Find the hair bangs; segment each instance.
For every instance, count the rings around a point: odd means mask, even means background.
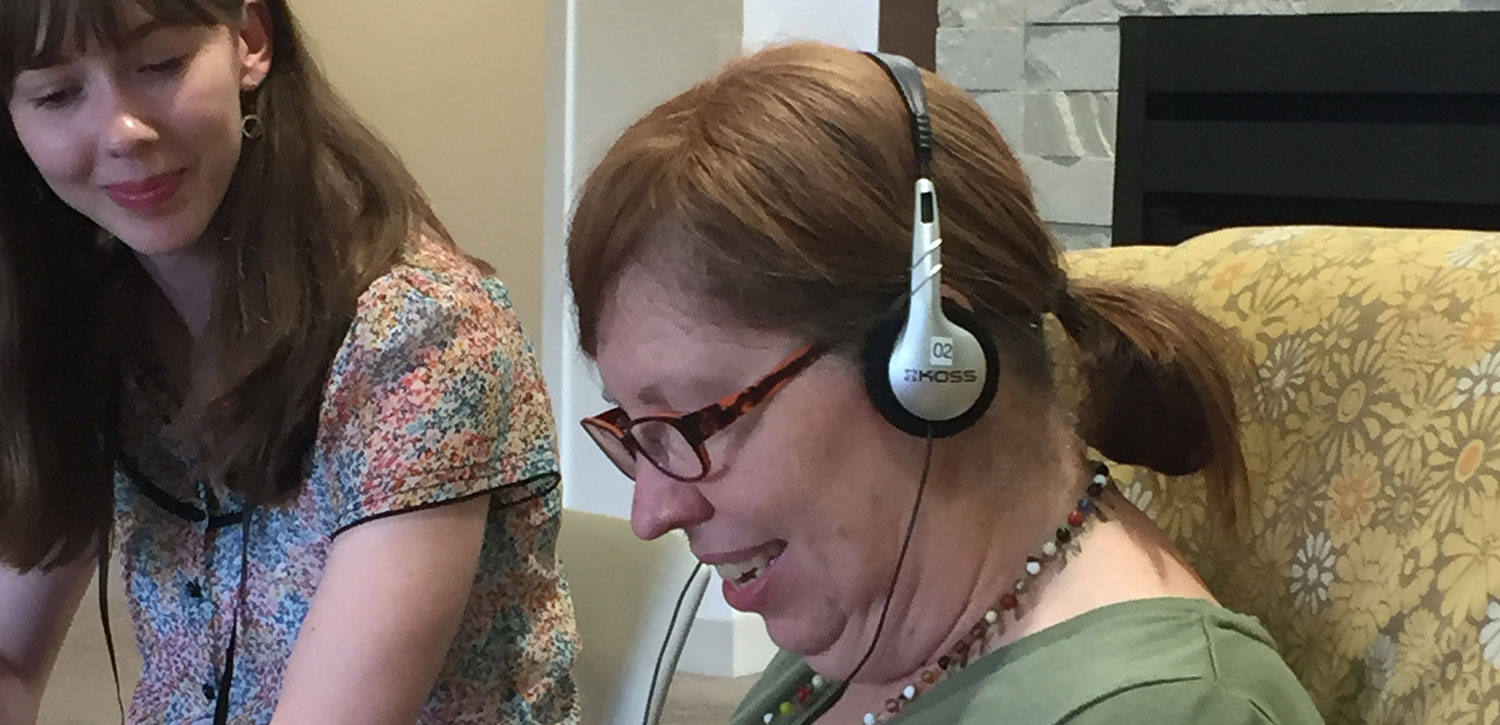
[[[242,16],[242,4],[235,0],[33,0],[28,2],[0,2],[0,56],[0,96],[9,101],[15,77],[23,71],[58,65],[85,53],[91,45],[116,49],[134,28],[129,26],[132,5],[154,21],[171,26],[187,26],[229,24]]]

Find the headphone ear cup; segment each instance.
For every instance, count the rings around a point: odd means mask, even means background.
[[[897,399],[889,381],[887,367],[905,319],[904,307],[881,322],[869,332],[862,350],[862,368],[869,397],[874,406],[888,422],[903,432],[916,436],[926,436],[927,422],[917,417],[905,409]]]
[[[941,421],[929,421],[908,410],[897,398],[890,384],[887,369],[906,318],[906,307],[902,308],[870,331],[862,351],[863,372],[869,396],[874,406],[886,420],[900,430],[914,436],[925,437],[930,429],[934,438],[950,437],[970,427],[979,420],[993,402],[997,391],[1000,366],[996,344],[971,311],[951,299],[944,298],[943,311],[949,322],[970,332],[979,344],[985,359],[984,383],[981,393],[970,408],[956,417]]]

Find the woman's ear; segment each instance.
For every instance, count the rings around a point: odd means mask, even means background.
[[[236,37],[239,48],[239,62],[241,78],[241,90],[246,91],[255,90],[264,81],[270,70],[272,59],[272,26],[269,8],[263,0],[245,0],[244,22],[238,30]]]

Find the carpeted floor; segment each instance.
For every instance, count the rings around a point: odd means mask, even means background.
[[[725,723],[744,694],[756,680],[756,675],[733,679],[680,674],[673,681],[662,718],[662,725],[704,725]]]

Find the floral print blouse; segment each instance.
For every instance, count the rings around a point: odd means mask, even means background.
[[[332,541],[340,532],[371,519],[483,495],[491,497],[479,567],[461,625],[420,718],[421,723],[576,723],[577,695],[570,672],[579,645],[572,606],[556,554],[561,505],[552,415],[537,363],[500,282],[455,251],[435,241],[414,242],[405,261],[374,282],[359,299],[356,317],[331,366],[303,487],[288,501],[242,514],[242,497],[194,475],[185,446],[165,429],[173,408],[159,372],[139,359],[122,363],[115,530],[144,668],[128,713],[133,723],[212,723],[234,621],[239,622],[229,697],[228,723],[269,722],[282,690],[284,671],[324,570]],[[240,600],[242,553],[246,579]]]

